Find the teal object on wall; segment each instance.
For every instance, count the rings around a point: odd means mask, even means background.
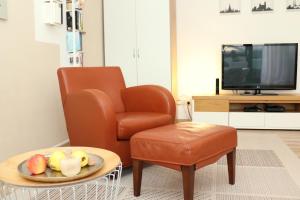
[[[73,53],[74,48],[73,47],[73,32],[67,32],[67,41],[66,39],[67,43],[67,50],[69,53]],[[75,51],[81,51],[82,49],[82,37],[80,32],[75,32],[75,47],[76,45]]]

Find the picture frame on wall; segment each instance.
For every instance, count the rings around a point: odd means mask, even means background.
[[[300,0],[287,0],[287,4],[286,9],[289,11],[300,11]]]
[[[237,14],[241,12],[241,0],[219,0],[220,7],[220,11],[218,11],[222,14]]]
[[[274,11],[274,0],[251,0],[251,8],[252,12],[258,12],[256,13],[263,12],[270,12]]]
[[[0,0],[0,19],[8,20],[7,19],[7,0]]]

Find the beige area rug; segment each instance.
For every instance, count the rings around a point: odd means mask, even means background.
[[[291,200],[300,200],[300,161],[296,155],[275,135],[271,134],[262,134],[258,132],[243,131],[239,131],[239,144],[237,154],[237,171],[236,184],[232,186],[228,184],[227,166],[226,159],[222,158],[218,163],[211,165],[197,171],[195,182],[195,194],[194,196],[196,200]],[[179,200],[183,199],[181,173],[173,170],[157,166],[149,166],[144,169],[141,195],[138,199],[133,197],[132,180],[132,174],[130,170],[124,170],[121,185],[121,191],[119,199],[124,200]]]

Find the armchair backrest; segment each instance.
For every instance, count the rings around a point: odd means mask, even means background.
[[[115,112],[124,112],[125,110],[121,95],[121,90],[126,88],[122,73],[119,67],[67,67],[65,68],[61,68],[57,71],[63,105],[65,104],[66,98],[68,94],[72,93],[77,92],[84,89],[98,89],[102,91],[108,95],[111,99],[114,106]]]

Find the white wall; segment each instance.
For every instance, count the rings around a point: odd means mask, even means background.
[[[60,97],[56,71],[60,64],[59,46],[56,44],[43,43],[35,40],[35,18],[40,16],[34,16],[34,0],[28,0],[24,1],[16,0],[8,0],[8,21],[0,20],[0,28],[1,32],[0,43],[0,65],[1,69],[0,78],[0,92],[1,96],[0,101],[0,161],[15,154],[26,151],[41,148],[49,147],[59,143],[67,139],[66,129]]]
[[[104,52],[103,29],[103,23],[102,0],[88,0],[86,1],[85,1],[83,17],[83,21],[84,29],[86,32],[86,34],[83,34],[83,41],[84,61],[84,66],[103,66],[104,64]]]
[[[281,43],[296,42],[300,43],[300,26],[299,22],[300,16],[300,11],[285,11],[286,0],[274,0],[275,4],[275,12],[266,14],[253,14],[251,11],[251,0],[241,0],[242,4],[242,10],[241,14],[233,15],[223,15],[219,14],[219,0],[211,0],[207,1],[197,0],[177,0],[177,12],[178,56],[178,88],[179,96],[188,96],[209,93],[214,93],[215,89],[215,77],[221,77],[221,44],[228,44],[259,43]],[[293,92],[300,92],[300,70],[298,70],[298,90]]]
[[[36,41],[48,43],[55,44],[59,45],[60,49],[60,65],[63,66],[67,66],[68,64],[68,59],[66,48],[66,17],[67,16],[63,15],[63,20],[64,24],[62,25],[48,25],[44,23],[44,0],[34,0],[34,4],[35,26],[35,39]],[[66,5],[64,3],[64,10],[66,9]]]

